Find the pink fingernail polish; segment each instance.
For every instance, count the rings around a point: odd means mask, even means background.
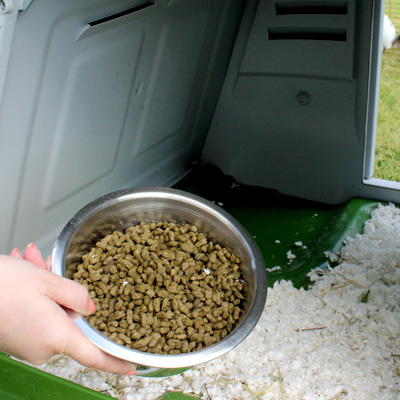
[[[127,373],[126,374],[126,375],[133,376],[137,374],[137,372],[138,371],[134,370],[132,371],[131,371]]]
[[[18,248],[14,248],[10,254],[10,256],[17,258],[22,258],[22,257]]]
[[[96,306],[94,302],[92,301],[94,300],[90,300],[89,306],[89,310],[91,314],[92,313],[96,311]]]
[[[37,246],[33,243],[29,243],[27,246],[27,248],[31,248],[31,247],[35,248]]]

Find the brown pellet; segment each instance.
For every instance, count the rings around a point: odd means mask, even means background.
[[[98,310],[87,319],[89,323],[116,343],[141,351],[163,354],[175,354],[191,352],[214,344],[226,337],[241,317],[246,293],[246,285],[240,270],[240,258],[220,245],[212,242],[193,225],[186,224],[179,226],[173,223],[164,222],[148,223],[141,222],[137,225],[129,227],[123,232],[115,231],[98,241],[91,251],[82,255],[82,262],[77,266],[73,279],[88,288]]]

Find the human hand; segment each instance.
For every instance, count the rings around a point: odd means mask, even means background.
[[[23,260],[29,261],[34,264],[40,268],[51,271],[51,256],[48,257],[46,261],[43,260],[42,255],[40,251],[34,243],[30,243],[26,248],[23,253]],[[22,256],[19,249],[15,248],[9,255],[18,258],[22,258]]]
[[[42,364],[48,361],[54,354],[68,354],[82,365],[112,373],[133,375],[137,372],[131,363],[120,360],[105,353],[91,343],[69,316],[70,309],[86,316],[95,311],[95,306],[85,287],[73,281],[54,274],[48,270],[50,266],[49,259],[44,262],[37,247],[31,244],[25,250],[23,258],[17,249],[13,250],[10,256],[0,255],[0,350],[34,364]]]

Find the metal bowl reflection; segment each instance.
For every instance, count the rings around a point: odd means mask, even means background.
[[[252,237],[240,223],[220,207],[196,195],[173,189],[149,187],[143,188],[126,189],[108,194],[93,201],[79,211],[67,224],[62,231],[53,249],[52,260],[53,271],[60,276],[71,278],[84,253],[90,251],[97,241],[115,230],[123,230],[142,221],[146,223],[164,221],[180,224],[186,223],[193,224],[210,239],[238,255],[241,260],[241,270],[246,283],[246,292],[242,316],[230,334],[216,344],[193,352],[174,355],[160,355],[133,350],[113,342],[91,326],[83,317],[78,318],[75,322],[89,339],[102,350],[118,358],[132,362],[138,366],[138,375],[151,376],[165,376],[180,372],[192,366],[210,361],[232,350],[248,336],[259,320],[265,304],[267,292],[267,276],[262,256]]]

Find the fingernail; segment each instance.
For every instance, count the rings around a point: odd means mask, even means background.
[[[10,256],[17,257],[19,257],[20,259],[21,255],[20,252],[18,248],[14,248],[10,254]]]
[[[34,248],[37,246],[33,243],[30,243],[27,245],[27,248],[35,247]]]
[[[96,311],[96,306],[92,299],[90,299],[89,305],[89,309],[90,313],[92,313]]]
[[[126,375],[133,376],[137,374],[137,371],[135,370],[133,370],[127,373],[126,374]]]

